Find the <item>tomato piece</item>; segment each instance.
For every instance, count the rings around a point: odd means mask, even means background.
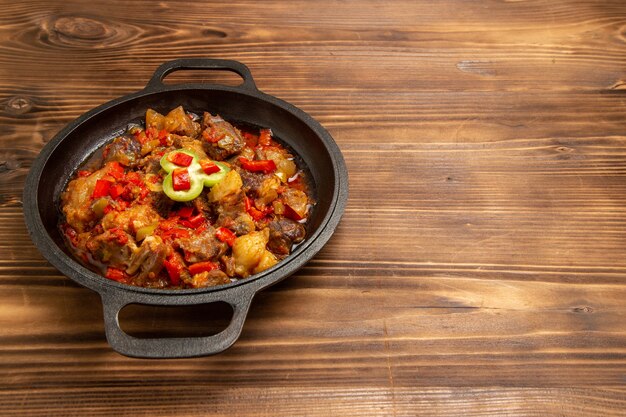
[[[223,227],[221,227],[216,230],[216,235],[217,239],[228,244],[230,246],[232,246],[234,242],[237,237],[234,232],[233,233],[230,229]]]
[[[204,262],[194,263],[188,267],[190,273],[193,275],[200,273],[214,270],[219,269],[219,264],[210,261],[206,261]]]
[[[98,179],[96,182],[91,198],[94,198],[92,199],[103,197],[108,195],[112,183],[113,182],[102,179]]]
[[[202,169],[205,174],[210,175],[212,174],[220,171],[220,167],[216,164],[214,162],[203,160],[204,161],[200,161],[200,164]]]
[[[191,189],[191,181],[188,169],[186,168],[177,168],[172,171],[172,186],[174,191],[185,191]]]
[[[270,159],[271,160],[256,160],[252,161],[244,157],[239,157],[239,160],[243,168],[251,172],[262,172],[268,174],[276,170],[276,166],[274,161]]]
[[[167,160],[179,166],[183,167],[187,167],[192,164],[193,158],[191,155],[182,152],[170,152],[167,157]]]
[[[91,172],[87,170],[81,170],[79,171],[78,172],[78,177],[87,177],[91,175]]]

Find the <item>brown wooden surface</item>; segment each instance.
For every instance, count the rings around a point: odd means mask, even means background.
[[[360,415],[365,416],[625,416],[626,400],[626,4],[622,1],[495,1],[234,1],[228,2],[2,1],[0,20],[0,415],[149,416],[163,415],[296,416]],[[256,297],[239,342],[222,355],[186,360],[136,360],[114,353],[105,342],[100,297],[59,274],[35,249],[26,232],[21,205],[23,183],[33,158],[63,125],[96,105],[142,88],[157,65],[169,59],[194,56],[236,59],[249,66],[260,89],[296,105],[323,123],[343,150],[350,174],[350,200],[341,225],[327,246],[301,272]],[[140,333],[155,331],[162,313],[128,314],[126,328]],[[197,314],[189,313],[167,320],[174,332],[188,318],[191,332],[204,327]],[[167,79],[215,81],[214,74],[195,73]],[[216,78],[230,84],[232,77]]]

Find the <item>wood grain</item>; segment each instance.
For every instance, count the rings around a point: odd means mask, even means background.
[[[250,416],[304,415],[421,416],[626,416],[626,382],[626,4],[621,1],[373,1],[259,2],[33,1],[0,3],[0,237],[0,415],[227,415]],[[350,197],[344,218],[329,244],[295,276],[256,296],[241,338],[231,349],[215,357],[181,360],[135,360],[115,354],[105,342],[100,297],[59,274],[33,247],[24,224],[21,205],[24,180],[33,159],[62,126],[94,106],[142,88],[160,62],[186,56],[233,58],[249,66],[259,88],[307,111],[328,129],[342,150],[349,170]],[[129,330],[155,332],[163,325],[174,331],[214,331],[225,322],[223,311],[206,318],[127,313],[122,324]],[[172,75],[167,82],[189,81],[238,83],[233,75],[195,72]]]

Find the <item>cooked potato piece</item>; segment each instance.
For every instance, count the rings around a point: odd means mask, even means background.
[[[271,251],[265,250],[259,262],[253,271],[254,274],[259,273],[269,268],[278,263],[278,259],[276,257]]]
[[[214,202],[223,200],[227,196],[234,194],[240,191],[243,184],[241,177],[235,170],[230,170],[224,179],[212,187],[208,195],[209,202]]]
[[[152,109],[148,109],[146,112],[146,126],[151,127],[159,131],[165,128],[165,116],[159,113]]]
[[[232,248],[234,263],[235,261],[235,272],[242,277],[246,277],[253,273],[256,273],[268,268],[277,262],[276,258],[271,258],[272,254],[267,255],[266,245],[269,239],[269,229],[266,228],[260,231],[257,231],[238,237],[235,241]]]

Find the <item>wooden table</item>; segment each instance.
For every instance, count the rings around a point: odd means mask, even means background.
[[[208,2],[42,1],[2,1],[0,23],[0,415],[257,416],[625,416],[626,407],[626,4],[622,1],[338,1]],[[343,151],[350,174],[350,199],[341,225],[327,246],[296,275],[256,297],[238,343],[218,356],[180,360],[137,360],[116,354],[105,341],[99,295],[73,283],[43,259],[29,239],[22,215],[22,187],[33,158],[61,127],[87,110],[112,99],[141,89],[159,63],[179,57],[215,57],[239,60],[249,66],[260,89],[303,108],[327,128]],[[188,333],[205,328],[201,314],[222,314],[211,307],[169,315],[145,308],[126,315],[127,329],[175,333],[189,321]],[[192,72],[172,75],[167,82],[199,81],[235,84],[237,77]]]

